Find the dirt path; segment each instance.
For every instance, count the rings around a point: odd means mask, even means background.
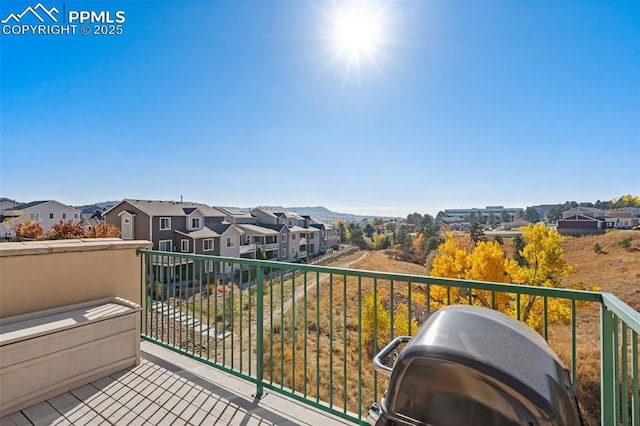
[[[250,327],[244,328],[241,332],[242,337],[236,336],[233,345],[228,345],[226,349],[227,359],[233,358],[235,365],[242,365],[249,366],[251,363],[251,371],[255,372],[256,364],[256,358],[248,353],[247,346],[256,347],[256,334],[257,321],[252,321]],[[263,320],[263,324],[270,324],[271,318],[278,318],[284,313],[288,312],[293,305],[294,297],[296,302],[303,298],[305,293],[305,286],[300,285],[292,296],[288,298],[284,304],[271,312],[269,309],[265,309]],[[317,279],[315,278],[307,281],[306,288],[307,292],[314,290],[317,284],[329,279],[330,273],[321,273]],[[345,262],[337,262],[331,267],[348,268],[359,262],[369,256],[369,252],[365,252],[356,259]],[[240,344],[241,340],[244,342],[241,348]]]
[[[304,297],[305,290],[305,286],[300,286],[300,288],[296,289],[295,294],[285,302],[284,306],[273,311],[273,315],[269,312],[264,314],[263,323],[266,324],[271,317],[278,318],[284,309],[284,313],[290,309],[293,304],[294,298],[296,303],[297,302]],[[334,267],[349,268],[354,264],[361,261],[369,255],[369,252],[364,252],[361,256],[356,259],[343,264],[332,266]],[[306,291],[309,292],[317,285],[317,280],[314,278],[307,282]],[[321,273],[318,281],[321,283],[329,278],[329,273]]]

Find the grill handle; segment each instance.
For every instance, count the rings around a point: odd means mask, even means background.
[[[410,336],[398,336],[385,347],[376,355],[374,356],[373,361],[374,369],[380,373],[390,375],[393,369],[387,366],[382,363],[382,360],[389,356],[396,348],[396,347],[402,343],[405,343],[411,340],[413,338]]]

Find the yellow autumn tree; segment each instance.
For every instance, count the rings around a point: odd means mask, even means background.
[[[439,245],[438,249],[438,253],[433,260],[431,272],[431,276],[461,279],[463,279],[467,268],[469,252],[452,233],[445,234],[444,242]],[[451,303],[466,303],[462,300],[467,293],[463,291],[453,291],[445,286],[431,285],[429,293],[431,300],[429,301],[434,311]]]
[[[509,271],[518,264],[511,259],[507,259],[505,254],[499,243],[495,241],[483,242],[478,243],[467,257],[467,267],[463,274],[465,279],[477,281],[486,281],[500,283],[507,283],[511,282]],[[493,292],[486,290],[472,290],[472,297],[473,304],[497,309],[504,311],[512,300],[512,296],[503,292]]]
[[[543,225],[529,225],[521,228],[525,245],[520,254],[524,261],[523,266],[512,267],[510,271],[511,278],[514,283],[530,285],[539,287],[562,288],[562,278],[573,274],[573,267],[564,261],[564,251],[561,247],[562,237],[558,232]],[[523,295],[520,299],[521,320],[536,330],[541,331],[544,323],[544,297],[534,295]],[[568,322],[570,318],[571,308],[569,300],[552,298],[547,300],[547,322]],[[514,304],[511,308],[511,315],[516,316],[518,306]]]
[[[412,316],[410,314],[409,309],[407,304],[402,303],[397,305],[395,309],[394,320],[394,337],[403,336],[414,335],[417,331],[419,327],[417,320]]]
[[[367,353],[370,359],[373,359],[374,351],[378,351],[390,341],[391,331],[391,317],[390,313],[383,304],[381,295],[370,292],[364,297],[363,301],[361,318],[363,342]]]
[[[437,255],[433,260],[431,272],[432,276],[464,279],[464,274],[467,267],[467,260],[469,253],[467,249],[462,247],[458,239],[451,233],[445,234],[444,242],[439,245]]]
[[[506,256],[498,242],[480,242],[470,251],[451,234],[445,235],[445,242],[439,246],[437,255],[430,274],[434,276],[501,283],[512,283],[543,287],[561,288],[563,278],[573,273],[573,267],[566,263],[561,245],[562,236],[543,225],[530,225],[522,228],[525,245],[519,253],[523,260],[522,266]],[[540,333],[544,325],[544,297],[534,295],[522,295],[519,299],[508,293],[479,290],[464,291],[460,290],[453,299],[449,290],[447,302],[472,304],[494,308],[519,318]],[[571,313],[571,302],[565,299],[547,298],[547,322],[569,322]],[[437,309],[443,305],[443,288],[431,293]],[[573,289],[585,289],[575,285]]]

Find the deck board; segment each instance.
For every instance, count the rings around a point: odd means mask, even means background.
[[[101,424],[130,425],[235,425],[241,426],[298,425],[347,425],[351,423],[294,401],[276,393],[268,393],[260,400],[253,399],[256,385],[148,342],[141,342],[142,358],[139,365],[113,374],[0,419],[0,425],[97,425]]]

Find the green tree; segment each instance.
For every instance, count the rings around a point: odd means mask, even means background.
[[[376,217],[373,221],[373,225],[378,226],[384,225],[384,220],[382,218]]]
[[[511,217],[507,211],[503,209],[501,212],[501,221],[506,223],[507,222],[511,222]]]
[[[372,238],[375,232],[375,227],[370,223],[366,223],[364,227],[364,233],[370,238]]]
[[[540,215],[539,213],[535,208],[531,207],[527,207],[525,210],[524,215],[524,219],[530,222],[535,223],[539,221],[540,221]]]
[[[493,212],[489,212],[487,219],[487,223],[493,228],[495,227],[497,220],[495,215]]]
[[[395,233],[397,228],[397,223],[395,222],[388,222],[385,227],[386,227],[386,230],[391,233]]]
[[[367,245],[365,241],[365,236],[363,231],[361,227],[359,226],[354,226],[350,232],[350,238],[349,240],[350,244],[357,246],[364,249],[368,246]]]
[[[398,228],[396,232],[395,243],[398,244],[401,251],[401,256],[403,260],[407,260],[410,258],[410,254],[413,247],[410,233],[409,233],[407,225],[401,224]]]
[[[483,229],[482,228],[479,224],[479,223],[474,221],[470,223],[469,228],[469,234],[473,242],[476,244],[481,240],[484,235]]]

